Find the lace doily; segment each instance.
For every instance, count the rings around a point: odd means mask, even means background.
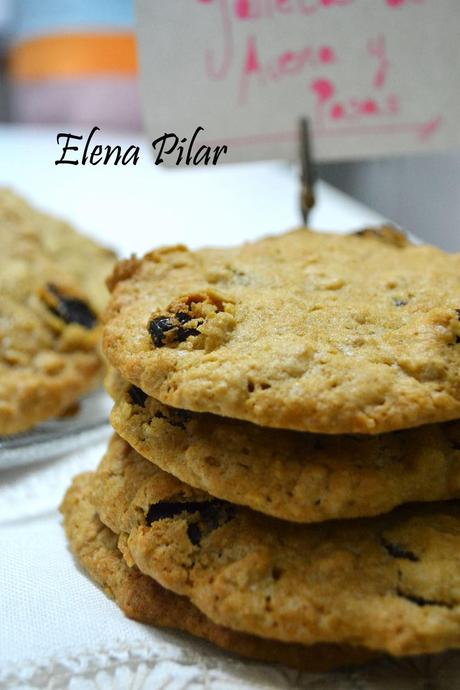
[[[193,644],[148,646],[142,643],[120,643],[109,649],[85,650],[39,663],[23,663],[19,666],[10,666],[0,671],[0,690],[203,690],[260,690],[264,689],[295,690],[457,690],[460,686],[460,652],[451,652],[434,656],[400,660],[382,660],[356,670],[322,674],[305,674],[277,667],[240,661],[220,652],[195,650]]]

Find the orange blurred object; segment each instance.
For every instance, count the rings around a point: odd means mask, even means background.
[[[135,39],[132,32],[118,33],[71,33],[63,35],[49,35],[22,41],[11,48],[8,61],[8,70],[11,78],[18,80],[32,80],[94,76],[103,74],[108,75],[133,76],[137,75],[137,65]]]

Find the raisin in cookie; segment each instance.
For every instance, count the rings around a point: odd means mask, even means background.
[[[319,642],[345,643],[400,655],[434,652],[460,646],[460,502],[450,502],[407,506],[379,518],[333,521],[312,525],[295,525],[213,498],[182,483],[139,456],[124,441],[114,438],[96,476],[92,499],[102,521],[114,531],[122,534],[123,550],[128,561],[166,588],[186,597],[215,623],[259,636],[307,645]]]
[[[104,344],[108,359],[124,377],[161,402],[176,407],[243,419],[260,425],[322,433],[377,433],[460,417],[460,255],[449,255],[431,246],[412,246],[387,230],[347,236],[317,233],[301,229],[234,248],[192,252],[181,246],[161,249],[118,265],[111,278],[112,297],[106,317]]]
[[[105,301],[104,277],[113,263],[113,257],[94,243],[82,238],[82,251],[79,255],[77,234],[44,215],[35,213],[17,197],[7,192],[0,192],[0,237],[2,248],[0,259],[0,434],[11,434],[23,431],[50,417],[60,415],[84,393],[97,384],[102,372],[102,361],[99,350],[100,337],[99,312]],[[83,271],[92,276],[86,281],[82,279]],[[95,249],[91,257],[90,246]],[[78,263],[80,270],[73,271]]]
[[[247,506],[275,517],[301,522],[316,522],[334,518],[368,516],[385,512],[404,502],[443,500],[460,496],[460,422],[450,422],[376,436],[330,436],[264,428],[245,422],[204,413],[196,413],[169,407],[144,394],[142,390],[120,379],[117,373],[112,371],[105,381],[109,391],[116,398],[110,419],[115,431],[143,456],[179,479],[216,497]]]
[[[309,647],[259,638],[216,625],[204,615],[185,598],[174,594],[160,586],[152,579],[144,575],[135,567],[129,568],[124,561],[117,547],[117,536],[101,523],[88,497],[93,474],[87,473],[76,478],[66,494],[61,509],[64,516],[64,525],[71,548],[76,557],[92,578],[102,586],[107,594],[114,599],[127,616],[141,622],[167,628],[177,628],[208,640],[225,649],[249,658],[285,664],[297,668],[312,671],[323,671],[333,668],[363,663],[373,656],[368,650],[345,646],[320,644]]]

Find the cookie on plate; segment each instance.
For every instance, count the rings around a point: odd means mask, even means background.
[[[112,296],[106,316],[104,347],[109,361],[125,378],[159,401],[175,407],[243,419],[260,425],[321,433],[377,433],[460,417],[460,254],[449,255],[431,246],[413,246],[388,230],[347,236],[319,233],[301,229],[233,248],[190,251],[180,245],[148,253],[142,260],[131,259],[118,265],[110,280]]]
[[[460,422],[452,422],[432,425],[375,436],[331,436],[265,428],[246,422],[204,413],[196,413],[169,407],[144,394],[140,389],[122,380],[116,372],[111,371],[105,382],[115,401],[110,421],[116,432],[143,456],[184,482],[215,496],[282,519],[301,522],[318,522],[333,518],[368,516],[386,512],[403,503],[414,501],[432,501],[460,497]]]
[[[3,191],[0,195],[0,239],[2,246],[0,261],[0,435],[21,432],[48,418],[63,414],[79,397],[97,384],[102,372],[102,360],[100,354],[100,310],[106,299],[104,279],[114,260],[114,256],[88,239],[81,238],[82,249],[80,253],[77,233],[42,214],[37,214],[13,194]],[[83,279],[84,272],[90,277]]]
[[[64,516],[64,524],[70,546],[77,559],[93,579],[100,584],[108,595],[114,599],[127,616],[141,622],[162,627],[179,629],[208,640],[225,649],[255,660],[275,662],[310,671],[321,671],[365,662],[374,655],[368,650],[345,646],[320,644],[309,647],[264,639],[238,632],[215,624],[205,616],[184,597],[176,595],[160,586],[152,579],[144,575],[135,567],[129,569],[117,547],[117,536],[101,523],[91,503],[88,499],[93,475],[88,473],[75,478],[62,503],[61,510]]]
[[[3,252],[8,248],[8,253],[21,256],[21,246],[26,245],[38,255],[48,257],[65,273],[72,277],[87,297],[93,309],[99,314],[107,304],[108,292],[104,281],[112,271],[116,257],[113,251],[100,245],[90,238],[78,232],[67,222],[33,208],[21,197],[8,189],[0,188],[0,234]]]
[[[182,483],[144,459],[119,438],[114,437],[96,475],[91,498],[103,523],[121,535],[126,559],[166,588],[186,597],[215,623],[262,637],[304,644],[323,642],[345,643],[400,655],[427,653],[460,646],[460,501],[407,506],[377,518],[334,521],[311,525],[298,525],[275,519],[209,496]]]

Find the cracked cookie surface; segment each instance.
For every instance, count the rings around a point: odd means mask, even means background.
[[[449,255],[431,246],[413,246],[389,228],[346,236],[340,236],[301,229],[234,248],[190,251],[181,246],[165,248],[149,253],[141,260],[131,259],[118,265],[110,280],[112,296],[106,315],[104,346],[108,359],[123,376],[151,396],[174,407],[242,419],[259,425],[322,433],[377,433],[460,417],[460,254]]]
[[[460,496],[460,422],[450,422],[376,436],[331,436],[264,428],[245,422],[204,413],[196,413],[165,406],[147,395],[140,389],[122,380],[116,372],[111,371],[105,382],[115,401],[110,421],[116,432],[143,456],[184,482],[218,497],[276,517],[299,522],[316,522],[334,518],[367,516],[386,512],[405,502],[443,500]]]
[[[175,593],[187,596],[202,612],[216,623],[268,638],[305,644],[321,642],[346,643],[400,655],[427,653],[460,646],[460,505],[458,501],[408,506],[376,518],[334,521],[313,525],[295,525],[217,500],[182,483],[141,457],[122,440],[115,435],[96,475],[92,499],[102,521],[119,535],[127,561]]]
[[[92,578],[112,597],[127,616],[141,622],[160,627],[179,629],[208,640],[225,649],[255,660],[274,662],[309,671],[322,671],[364,662],[373,656],[368,650],[336,645],[319,644],[309,647],[293,644],[285,644],[244,634],[215,624],[205,616],[184,597],[179,596],[165,589],[152,579],[144,575],[135,567],[128,567],[117,547],[117,536],[101,523],[89,499],[93,474],[87,473],[75,478],[64,499],[61,508],[64,518],[64,525],[71,549],[77,559]]]
[[[48,418],[62,414],[84,393],[96,385],[102,372],[102,362],[99,351],[100,339],[99,313],[107,298],[104,278],[113,265],[114,255],[90,240],[79,235],[65,224],[31,208],[21,199],[7,190],[0,190],[0,237],[2,248],[0,259],[0,435],[23,431]]]

